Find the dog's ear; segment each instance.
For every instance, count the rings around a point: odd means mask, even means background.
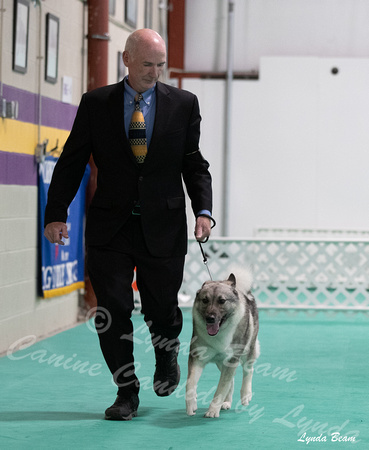
[[[231,282],[232,287],[235,287],[236,285],[236,279],[233,273],[232,272],[229,276],[229,277],[227,281]]]

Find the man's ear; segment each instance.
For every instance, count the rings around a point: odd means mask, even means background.
[[[126,67],[128,67],[129,61],[130,57],[129,59],[129,53],[127,51],[123,51],[122,58],[123,62]]]

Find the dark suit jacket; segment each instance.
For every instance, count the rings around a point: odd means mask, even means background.
[[[195,215],[202,209],[212,210],[211,176],[208,170],[209,165],[199,152],[200,120],[198,101],[195,95],[158,82],[156,90],[157,99],[155,125],[147,156],[143,165],[137,164],[124,129],[123,101],[124,82],[100,88],[83,95],[72,130],[55,168],[48,195],[48,201],[45,213],[45,225],[56,221],[67,222],[67,209],[77,191],[91,154],[98,169],[97,188],[88,212],[86,226],[86,245],[104,245],[109,241],[131,215],[135,200],[141,203],[141,220],[148,248],[154,256],[184,255],[187,250],[187,228],[185,210],[185,197],[182,176],[191,201],[192,208]]]

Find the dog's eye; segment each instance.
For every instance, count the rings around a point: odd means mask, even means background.
[[[227,301],[223,298],[219,298],[218,301],[219,304],[223,304]]]
[[[205,297],[205,298],[202,299],[202,302],[205,304],[209,303],[209,299]]]

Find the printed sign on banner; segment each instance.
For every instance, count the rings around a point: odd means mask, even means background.
[[[87,166],[82,182],[78,191],[68,210],[68,217],[67,224],[69,239],[65,240],[64,246],[49,243],[43,234],[44,230],[44,216],[47,200],[47,195],[52,175],[57,159],[57,158],[49,156],[44,162],[39,164],[39,192],[40,214],[40,244],[41,256],[40,287],[42,297],[47,298],[68,294],[73,291],[84,287],[84,228],[85,196],[87,184],[90,172],[89,166]]]

